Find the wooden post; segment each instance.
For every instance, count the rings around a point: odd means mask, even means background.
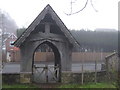
[[[45,71],[46,83],[48,83],[48,61],[47,63],[48,59],[47,54],[48,52],[46,48],[45,53],[45,60],[46,58],[45,62],[46,60],[45,64],[45,68],[44,66]],[[45,32],[46,32],[46,31],[45,30]]]
[[[120,87],[120,55],[118,55],[118,81],[117,79],[118,85],[117,85],[119,89]],[[119,51],[119,53],[120,53],[120,52]]]
[[[97,83],[97,61],[95,57],[95,83]]]
[[[83,63],[83,59],[82,62],[82,77],[81,75],[82,79],[81,83],[83,84],[84,82],[84,74]]]
[[[45,73],[46,79],[46,83],[48,83],[48,66],[46,64],[45,69]]]
[[[85,56],[83,51],[82,58],[82,69],[81,67],[82,71],[81,80],[81,84],[84,84],[84,65],[83,67],[84,63],[84,60],[83,60]]]
[[[45,23],[45,32],[46,34],[50,33],[50,24],[49,23]]]
[[[109,72],[108,61],[110,59],[106,58],[105,57],[106,63],[106,73],[108,80],[109,78]]]
[[[95,52],[96,53],[94,49],[93,54],[93,60],[95,60],[95,83],[97,83],[97,61],[95,57],[94,56]]]

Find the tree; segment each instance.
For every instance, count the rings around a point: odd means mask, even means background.
[[[0,29],[2,30],[3,34],[8,33],[14,33],[16,36],[16,30],[18,27],[16,23],[10,16],[7,12],[3,11],[0,9]]]
[[[118,49],[117,42],[118,44],[117,35],[118,37],[118,32],[116,31],[109,32],[111,31],[107,32],[103,31],[93,31],[87,30],[89,31],[82,30],[78,31],[77,29],[77,31],[73,30],[71,30],[72,35],[74,36],[76,40],[80,43],[82,48],[83,48],[83,50],[87,49],[89,51],[93,51],[95,49],[96,51],[100,51],[102,50],[104,52],[113,52],[113,51]]]
[[[17,29],[17,37],[21,37],[20,36],[25,30],[24,26],[23,28]]]
[[[69,14],[65,13],[67,15],[73,15],[78,13],[84,10],[88,4],[89,1],[90,1],[90,3],[95,12],[99,12],[98,11],[95,7],[94,8],[93,1],[91,0],[87,0],[86,1],[83,7],[77,11],[74,11],[73,13],[73,4],[76,3],[77,0],[73,0],[75,1],[71,0],[70,5],[70,13]]]

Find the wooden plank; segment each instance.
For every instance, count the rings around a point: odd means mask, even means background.
[[[50,25],[51,24],[47,23],[45,25],[45,33],[48,34],[50,33]]]

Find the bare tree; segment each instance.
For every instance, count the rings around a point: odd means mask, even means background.
[[[91,0],[86,0],[86,1],[83,7],[77,11],[73,12],[73,4],[76,3],[77,0],[73,1],[74,0],[71,0],[70,5],[70,13],[66,14],[68,13],[64,13],[69,16],[69,15],[73,15],[78,13],[84,10],[88,4],[89,1],[90,1],[90,3],[95,12],[99,12],[98,11],[95,7],[94,8],[93,1]]]

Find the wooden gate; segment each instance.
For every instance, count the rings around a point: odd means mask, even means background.
[[[33,68],[33,82],[38,83],[56,83],[60,81],[60,68],[58,64],[57,66],[51,65],[40,65],[42,66],[36,65],[34,63]]]

